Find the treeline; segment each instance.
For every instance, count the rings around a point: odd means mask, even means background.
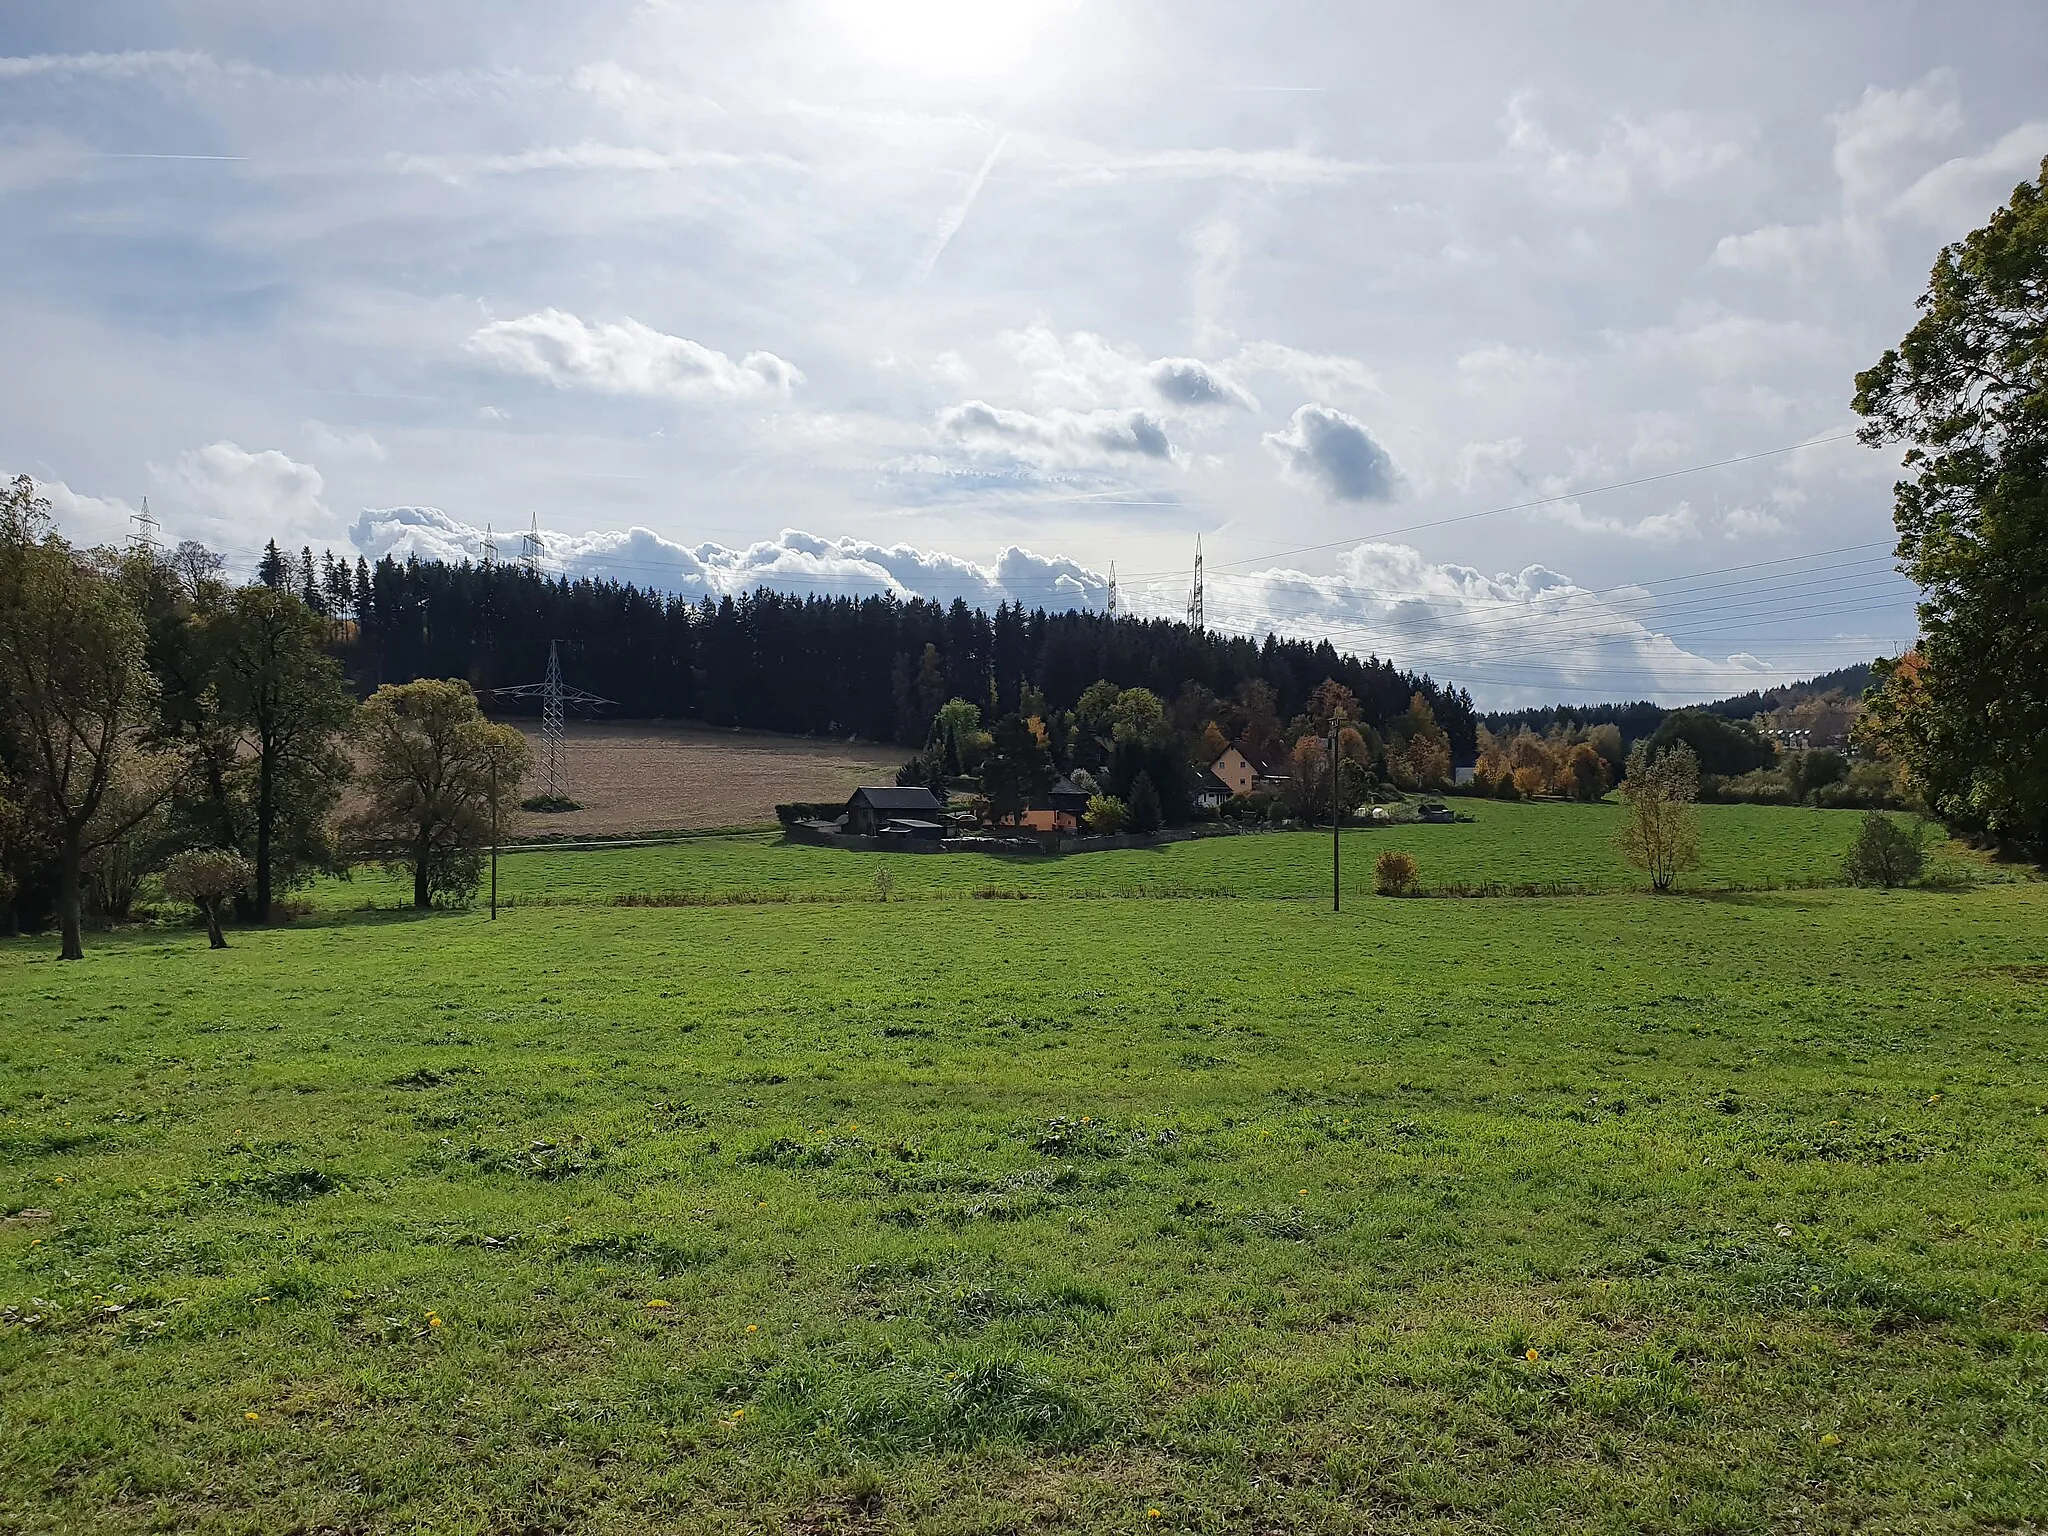
[[[1248,681],[1266,684],[1283,719],[1302,712],[1317,686],[1334,679],[1357,700],[1365,723],[1383,728],[1403,716],[1420,692],[1461,760],[1473,755],[1477,724],[1467,692],[1324,643],[1228,635],[1172,621],[1002,605],[993,613],[914,598],[796,596],[767,591],[698,602],[617,581],[547,577],[517,566],[383,559],[375,564],[286,556],[271,544],[259,573],[269,585],[288,588],[334,624],[334,651],[364,694],[381,684],[425,677],[464,677],[480,692],[542,679],[551,641],[560,642],[565,675],[572,684],[614,700],[622,717],[689,719],[795,734],[855,736],[920,748],[946,699],[970,699],[992,719],[1018,712],[1029,689],[1054,710],[1072,711],[1089,685],[1105,679],[1174,701],[1191,687],[1218,697],[1234,697]]]
[[[1615,726],[1625,745],[1655,735],[1674,710],[1648,701],[1637,701],[1586,705],[1553,705],[1485,713],[1481,722],[1494,736],[1508,736],[1525,730],[1540,736],[1586,732],[1603,725]],[[1804,681],[1688,706],[1684,710],[1742,722],[1761,716],[1790,718],[1803,706],[1839,701],[1842,708],[1853,708],[1874,680],[1872,664],[1858,663]]]
[[[161,872],[166,891],[199,907],[217,945],[225,905],[244,918],[268,919],[280,892],[360,859],[410,871],[418,907],[475,889],[481,861],[525,775],[531,756],[519,731],[484,720],[472,689],[457,679],[383,686],[360,705],[330,647],[343,632],[281,583],[234,587],[220,580],[221,558],[191,543],[167,557],[153,548],[77,550],[52,530],[49,503],[22,476],[0,488],[0,933],[57,920],[65,959],[79,958],[85,917],[125,918],[144,877]],[[347,817],[339,815],[341,791],[354,778],[361,790]]]

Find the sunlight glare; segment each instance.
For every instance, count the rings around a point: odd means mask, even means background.
[[[1074,7],[1072,0],[831,0],[831,9],[842,30],[864,55],[906,71],[947,78],[985,77],[1005,72],[1021,61],[1050,20]]]

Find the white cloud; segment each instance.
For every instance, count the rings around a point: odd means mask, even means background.
[[[1261,441],[1282,464],[1283,472],[1335,499],[1347,501],[1392,501],[1400,475],[1392,457],[1360,420],[1332,407],[1307,403],[1295,411],[1286,430],[1266,434]]]
[[[1598,147],[1587,152],[1560,145],[1535,113],[1533,94],[1521,91],[1509,99],[1502,124],[1509,149],[1538,171],[1545,188],[1564,203],[1591,208],[1617,208],[1629,202],[1639,187],[1666,194],[1730,166],[1744,157],[1746,134],[1733,138],[1696,113],[1664,112],[1640,121],[1616,113],[1603,126]]]
[[[1651,543],[1667,543],[1697,539],[1700,535],[1700,520],[1689,504],[1682,501],[1668,511],[1644,516],[1633,521],[1589,513],[1576,501],[1561,501],[1542,508],[1539,515],[1549,521],[1577,532],[1609,535]]]
[[[235,551],[263,538],[277,537],[286,542],[318,542],[332,535],[333,520],[324,501],[325,484],[320,471],[275,449],[251,452],[228,440],[185,452],[167,469],[151,467],[169,497],[194,513],[201,537]]]
[[[2038,176],[2044,155],[2048,155],[2048,121],[2036,120],[2011,131],[1979,155],[1953,158],[1920,177],[1893,202],[1890,211],[1945,233],[1958,233],[1983,223],[1993,209],[2006,201],[2017,184]]]
[[[767,351],[750,352],[738,361],[694,341],[660,332],[634,319],[592,325],[567,312],[551,308],[516,319],[491,322],[474,333],[466,344],[471,352],[512,373],[543,379],[560,388],[580,388],[606,393],[694,401],[733,400],[786,395],[805,375],[793,365]]]
[[[1058,407],[1042,414],[995,407],[979,399],[943,409],[936,422],[940,436],[976,454],[1002,456],[1044,468],[1096,466],[1108,461],[1137,458],[1171,462],[1176,457],[1162,420],[1140,409],[1077,412]]]
[[[75,492],[65,482],[52,480],[37,482],[37,490],[50,504],[52,518],[57,531],[76,545],[122,544],[137,529],[131,520],[140,510],[119,497],[101,498]]]
[[[1902,179],[1902,164],[1914,148],[1947,140],[1960,130],[1962,121],[1953,71],[1937,68],[1916,84],[1897,91],[1868,87],[1858,104],[1830,116],[1835,132],[1833,161],[1845,202],[1853,207],[1878,200]]]
[[[1255,341],[1242,344],[1231,363],[1238,370],[1269,373],[1286,379],[1311,393],[1324,397],[1374,395],[1382,393],[1377,376],[1363,362],[1348,356],[1310,352],[1272,341]]]
[[[639,526],[623,531],[571,534],[543,530],[547,570],[568,576],[621,581],[697,599],[747,593],[761,587],[797,594],[919,596],[949,605],[956,597],[989,611],[1004,601],[1057,610],[1101,607],[1107,595],[1107,576],[1069,559],[1039,556],[1016,546],[1003,549],[991,566],[904,544],[885,546],[853,538],[831,539],[787,528],[774,539],[736,548],[710,542],[687,548]],[[368,558],[477,560],[485,530],[432,507],[365,509],[349,534],[356,548]],[[501,551],[509,541],[498,535]]]
[[[1848,229],[1839,220],[1807,225],[1771,225],[1743,234],[1733,234],[1720,238],[1710,259],[1715,266],[1748,273],[1802,276],[1824,269],[1848,251],[1853,243]]]
[[[1775,514],[1763,508],[1739,506],[1723,514],[1721,521],[1724,534],[1729,540],[1745,540],[1775,536],[1785,531],[1786,526],[1783,520]]]

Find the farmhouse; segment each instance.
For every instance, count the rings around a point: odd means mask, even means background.
[[[1020,823],[1025,829],[1050,832],[1078,830],[1086,813],[1089,795],[1066,776],[1062,776],[1043,797],[1025,810]]]
[[[927,787],[890,785],[857,787],[847,804],[844,830],[855,835],[880,835],[892,832],[901,835],[941,836],[944,829],[944,802]]]

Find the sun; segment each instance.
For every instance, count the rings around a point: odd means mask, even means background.
[[[829,0],[830,11],[848,42],[862,55],[882,65],[910,73],[945,78],[984,78],[1009,71],[1021,60],[1053,19],[1075,8],[1075,0]]]

